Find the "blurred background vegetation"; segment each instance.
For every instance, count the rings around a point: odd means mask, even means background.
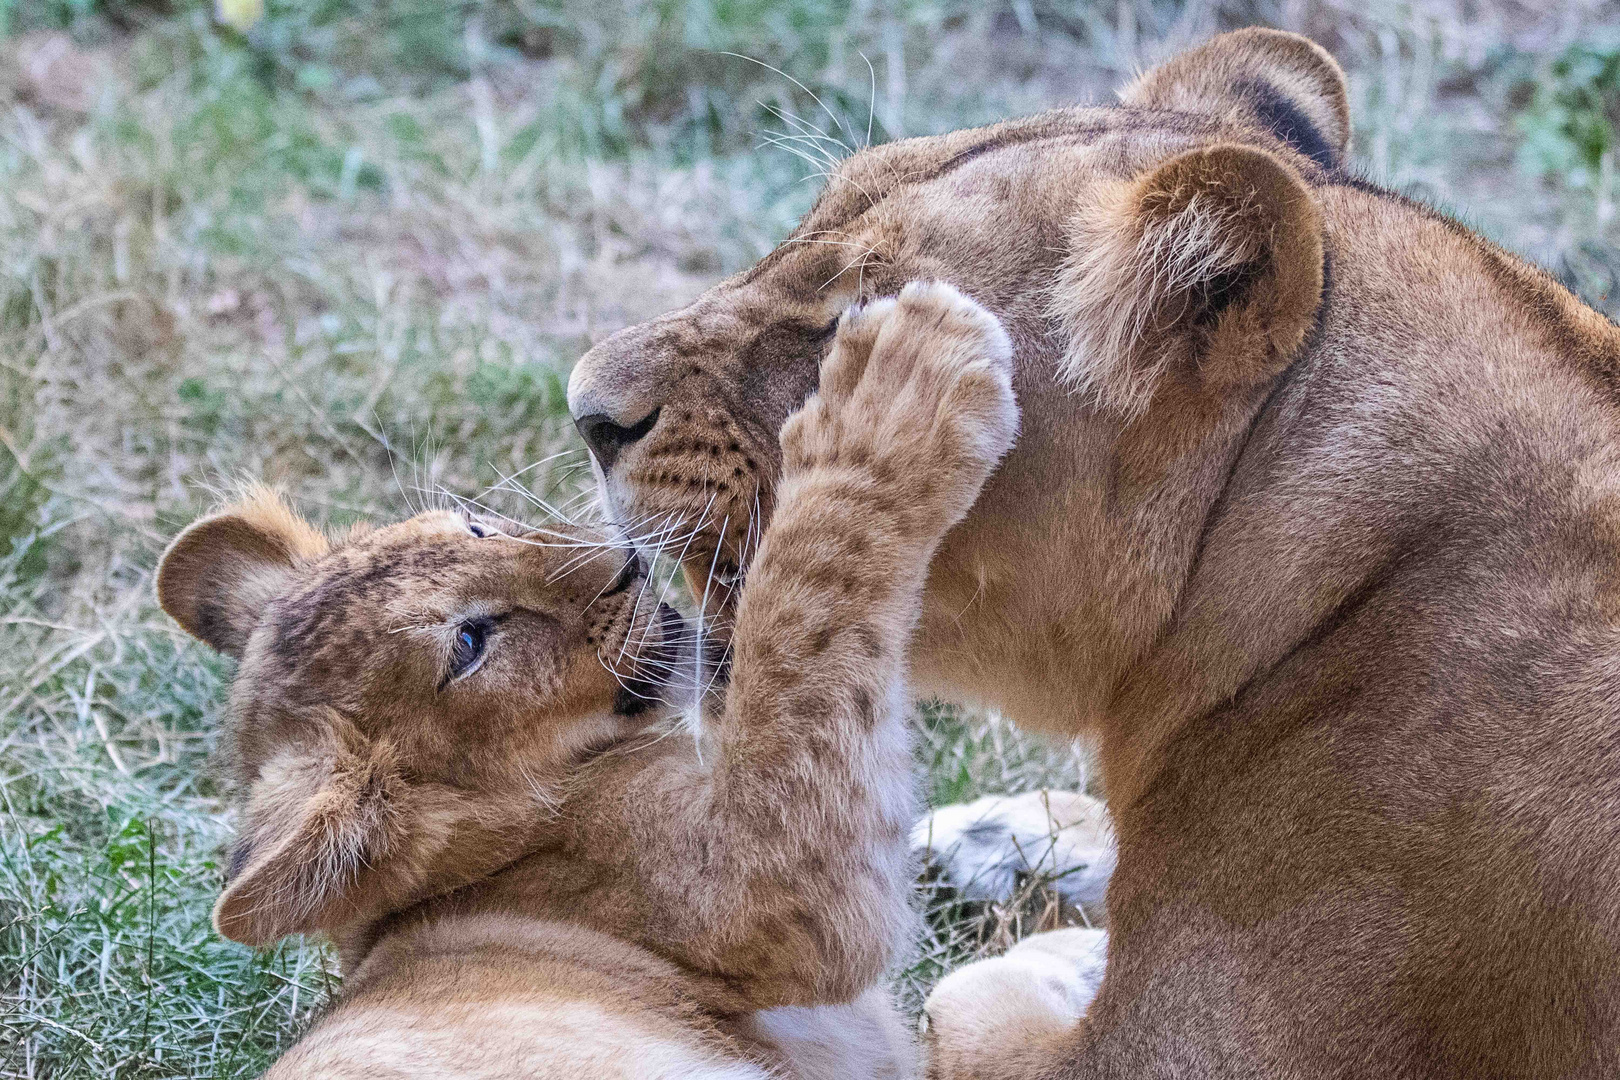
[[[256,1075],[331,988],[325,952],[295,945],[259,955],[216,940],[206,922],[229,818],[206,764],[227,671],[154,611],[149,576],[163,542],[237,476],[283,482],[312,515],[331,521],[402,513],[421,490],[483,491],[522,509],[512,476],[547,499],[588,498],[562,394],[570,364],[604,333],[676,305],[766,252],[810,202],[825,167],[853,146],[1107,97],[1136,70],[1215,31],[1258,22],[1303,31],[1333,50],[1351,74],[1359,166],[1373,178],[1441,206],[1550,268],[1603,310],[1620,308],[1615,151],[1620,113],[1620,4],[1589,0],[451,0],[221,0],[0,0],[0,1077]],[[1078,751],[1033,745],[999,719],[930,708],[918,713],[919,759],[935,802],[1086,780]],[[901,983],[912,996],[947,966],[1024,928],[1021,912],[964,913],[935,896],[929,938]]]

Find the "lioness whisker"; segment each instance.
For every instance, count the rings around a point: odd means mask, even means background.
[[[714,579],[714,573],[720,556],[721,548],[717,545],[706,576],[702,595],[697,605],[696,620],[698,646],[695,651],[694,672],[694,685],[702,684],[703,680],[702,668],[704,649],[704,622],[707,612],[711,585]],[[719,532],[720,537],[725,537],[729,522],[729,514],[722,523]]]
[[[876,94],[875,75],[875,68],[864,52],[857,50],[859,54],[868,67],[870,83],[868,119],[865,141],[862,148],[870,148],[872,144],[872,129],[875,116],[875,98]]]
[[[854,142],[854,137],[838,115],[832,112],[818,96],[801,82],[784,71],[756,58],[733,52],[723,52],[722,55],[728,55],[760,66],[785,79],[806,93],[834,122]],[[801,124],[825,135],[821,128],[800,119]],[[842,144],[847,152],[851,152],[847,144]]]
[[[847,150],[845,144],[835,137],[821,133],[820,129],[804,130],[805,123],[802,118],[796,116],[768,103],[759,102],[767,111],[801,130],[784,132],[763,132],[762,137],[777,143],[802,142],[808,144],[824,157],[828,159],[829,164],[836,165],[841,161],[821,144],[830,142],[834,146]]]
[[[881,258],[875,245],[869,247],[860,255],[843,267],[819,286],[818,291],[825,289],[850,269],[858,266],[860,274],[860,282],[864,283],[864,269],[868,258],[875,256]]]
[[[540,509],[570,525],[576,524],[569,514],[554,506],[546,499],[536,494],[526,485],[519,482],[517,478],[526,472],[549,462],[557,457],[574,451],[570,450],[551,455],[509,476],[503,475],[500,481],[490,489],[510,492],[518,495]]]
[[[783,149],[811,165],[816,167],[819,173],[823,162],[827,155],[823,154],[819,157],[811,155],[793,144],[794,140],[807,139],[807,136],[764,133],[760,145]]]
[[[562,580],[578,569],[595,561],[604,551],[615,550],[614,545],[604,543],[593,546],[588,550],[571,558],[560,570],[548,576],[546,580],[549,585]]]
[[[703,522],[700,518],[699,525],[688,532],[680,558],[684,558],[685,552],[695,537],[700,534]],[[657,606],[664,602],[673,577],[665,582],[652,610],[657,611]],[[643,631],[641,640],[638,644],[638,650],[646,644],[647,637],[652,631],[655,620],[649,619]],[[653,573],[658,559],[663,554],[664,545],[660,544],[653,555],[652,565],[649,569],[649,574]],[[622,659],[625,650],[629,645],[631,634],[627,633],[620,649],[619,659]],[[640,596],[637,600],[637,613],[639,613]]]
[[[824,240],[809,240],[795,239],[786,242],[791,243],[799,243],[813,245],[859,248],[864,253],[871,250],[870,245],[865,245],[852,242],[847,242]]]
[[[498,467],[491,464],[500,479],[494,484],[488,486],[473,497],[473,501],[480,504],[485,496],[499,490],[509,491],[529,499],[569,524],[575,524],[565,515],[556,513],[542,500],[536,500],[527,486],[518,482],[518,478],[559,458],[569,455],[584,452],[576,448],[568,448],[548,455],[510,474],[503,474]]]
[[[480,516],[494,518],[525,529],[529,529],[527,523],[489,506],[478,497],[463,497],[445,489],[441,489],[448,498],[454,503],[457,510],[465,515],[471,516],[467,508],[472,507]]]
[[[692,542],[701,533],[702,521],[698,527],[689,530],[680,554],[674,558],[677,566],[684,560]],[[665,580],[659,598],[660,605],[666,601],[669,589],[673,583],[673,574]],[[660,543],[653,557],[654,568],[658,559],[664,555],[665,545]],[[648,631],[644,631],[642,644],[645,644],[646,634],[651,628],[649,623]]]

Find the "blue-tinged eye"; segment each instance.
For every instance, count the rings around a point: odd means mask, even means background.
[[[486,649],[488,633],[492,624],[488,617],[465,621],[457,628],[451,649],[449,678],[458,678],[471,672],[483,658]]]

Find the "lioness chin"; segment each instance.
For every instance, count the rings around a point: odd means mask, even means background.
[[[945,286],[919,286],[842,319],[817,395],[781,433],[785,482],[738,610],[724,702],[705,694],[702,750],[675,721],[672,674],[700,663],[679,616],[659,602],[637,557],[582,529],[505,533],[489,523],[442,511],[329,540],[264,492],[184,531],[158,569],[160,602],[190,633],[239,660],[229,723],[237,775],[246,790],[243,825],[214,921],[223,935],[257,945],[300,931],[331,935],[346,975],[338,1003],[271,1071],[271,1077],[707,1078],[896,1079],[909,1073],[909,1043],[878,980],[908,924],[910,791],[904,656],[929,559],[945,531],[964,515],[1017,429],[1005,334],[985,312]]]
[[[1084,1021],[935,1062],[942,1074],[988,1077],[1548,1078],[1620,1076],[1620,331],[1548,277],[1440,214],[1359,179],[1345,165],[1351,126],[1344,77],[1326,52],[1298,36],[1253,29],[1221,36],[1139,77],[1114,107],[1080,108],[863,150],[841,164],[801,226],[769,257],[680,310],[607,338],[578,363],[569,399],[619,521],[701,536],[685,553],[722,607],[750,536],[781,505],[777,427],[814,385],[830,321],[844,305],[924,276],[952,282],[996,314],[1010,334],[1025,431],[967,519],[945,539],[931,567],[912,653],[918,686],[947,699],[980,701],[1035,729],[1094,740],[1118,838],[1107,975]]]

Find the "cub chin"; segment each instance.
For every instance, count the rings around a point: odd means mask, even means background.
[[[231,763],[244,792],[243,825],[214,921],[224,936],[258,946],[292,933],[324,932],[338,945],[346,980],[336,1005],[271,1069],[271,1077],[900,1077],[912,1071],[911,1048],[887,995],[875,986],[908,926],[910,792],[904,664],[929,559],[946,531],[964,515],[1017,430],[1006,339],[995,319],[948,287],[917,286],[841,318],[818,393],[781,432],[786,479],[737,604],[724,701],[702,694],[699,738],[675,727],[682,685],[707,683],[681,617],[659,602],[639,557],[586,530],[511,531],[444,511],[329,539],[264,491],[182,532],[158,568],[159,602],[187,631],[239,661],[230,706]]]

